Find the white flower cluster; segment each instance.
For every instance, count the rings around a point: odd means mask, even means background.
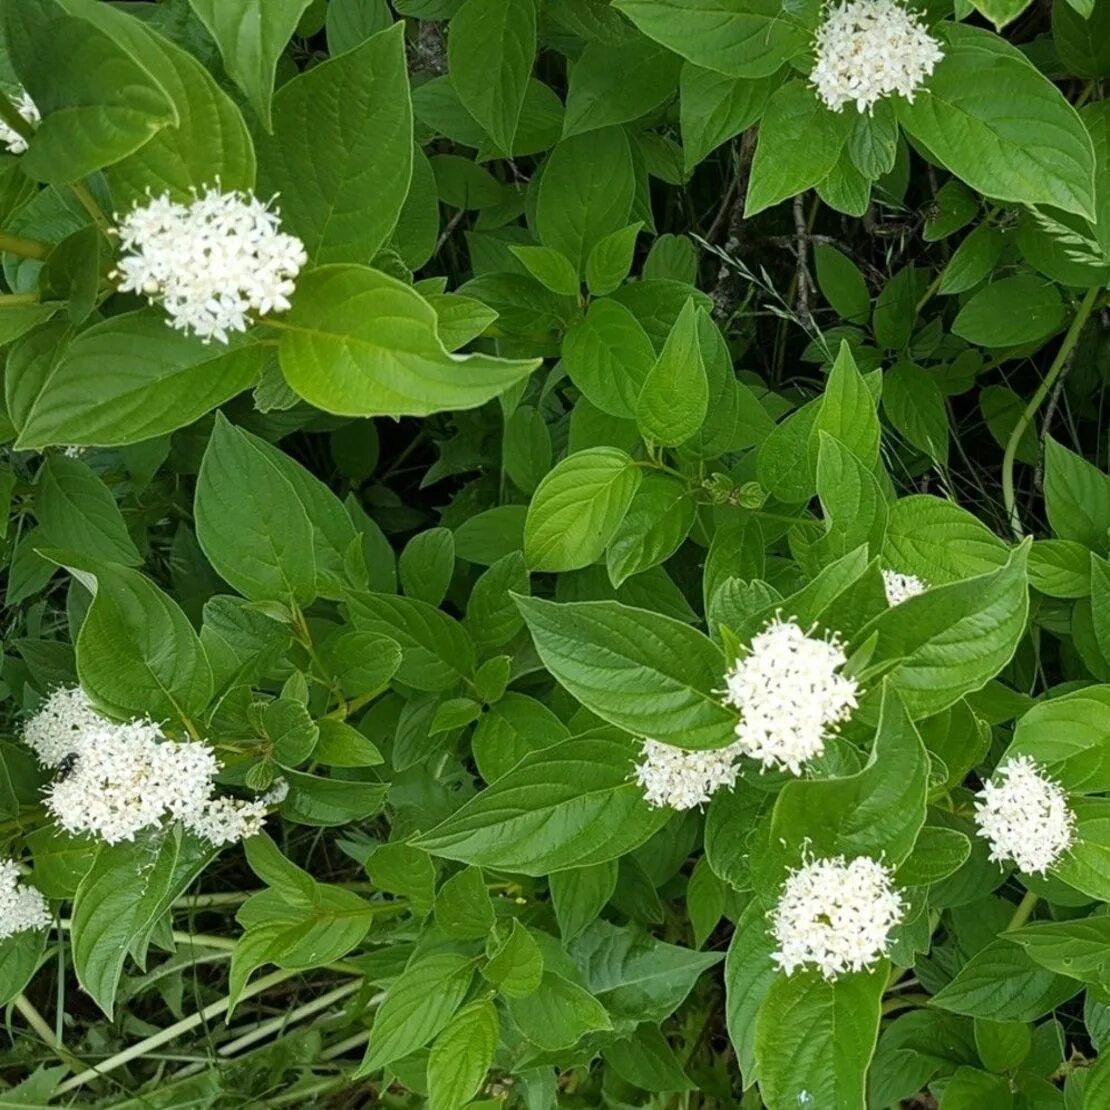
[[[799,776],[803,764],[824,752],[824,744],[839,722],[846,720],[857,706],[858,683],[838,671],[847,662],[840,639],[834,634],[826,638],[811,637],[793,620],[783,621],[777,617],[753,638],[747,651],[726,675],[725,703],[738,709],[742,717],[736,727],[738,751],[760,761],[763,766],[785,769]]]
[[[996,782],[987,782],[977,796],[975,819],[979,834],[990,843],[990,859],[1000,862],[1011,858],[1022,872],[1043,874],[1067,851],[1073,841],[1074,819],[1063,788],[1049,776],[1028,756],[1018,756],[997,769]]]
[[[643,788],[646,801],[654,807],[669,806],[677,810],[685,810],[706,804],[718,789],[734,785],[738,772],[737,761],[742,753],[737,743],[712,751],[691,751],[646,738],[643,742],[643,762],[635,767],[635,778]]]
[[[38,889],[22,884],[19,868],[12,860],[0,860],[0,941],[23,931],[42,929],[52,922],[45,898]]]
[[[826,980],[834,980],[839,974],[866,969],[887,952],[890,932],[902,921],[906,906],[892,883],[890,870],[882,863],[867,857],[857,857],[848,862],[842,857],[809,860],[789,875],[775,909],[771,912],[772,932],[778,947],[771,957],[780,969],[789,975],[802,966],[816,968]]]
[[[83,747],[85,734],[111,723],[97,711],[82,688],[75,686],[55,688],[23,728],[23,738],[26,744],[33,749],[40,762],[47,767],[56,768],[68,757]]]
[[[815,37],[815,63],[809,78],[820,99],[833,111],[840,111],[845,104],[854,101],[859,112],[870,111],[876,101],[893,94],[901,94],[912,102],[915,92],[931,74],[943,55],[940,45],[922,26],[917,15],[896,0],[847,0],[829,10]]]
[[[9,153],[16,154],[23,154],[28,148],[28,141],[5,122],[0,121],[0,141]],[[41,116],[36,104],[25,90],[21,90],[20,94],[14,106],[22,118],[27,122],[33,124],[40,122]]]
[[[907,600],[924,592],[929,588],[929,584],[917,576],[909,574],[904,574],[884,568],[882,575],[885,594],[889,605],[893,607]]]
[[[186,205],[172,201],[168,193],[133,208],[119,223],[117,230],[123,251],[113,274],[121,291],[132,291],[161,302],[173,327],[208,342],[213,338],[227,344],[230,332],[245,332],[255,317],[289,309],[295,278],[308,257],[299,238],[280,231],[280,215],[253,195],[209,188]]]
[[[24,739],[45,765],[59,769],[59,775],[46,790],[45,805],[61,827],[74,834],[88,834],[111,844],[132,839],[141,831],[169,821],[180,821],[190,831],[218,846],[234,842],[260,832],[268,805],[281,800],[280,788],[257,800],[245,801],[228,796],[216,796],[214,779],[220,767],[211,747],[198,741],[176,742],[166,738],[159,726],[141,718],[119,724],[98,713],[79,686],[55,690],[24,729]]]

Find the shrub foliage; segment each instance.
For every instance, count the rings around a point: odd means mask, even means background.
[[[0,740],[0,984],[12,1046],[0,1064],[3,1105],[245,1106],[765,1107],[769,1110],[1105,1110],[1110,1104],[1110,916],[1110,480],[1104,470],[1110,215],[1110,0],[960,0],[911,12],[886,0],[300,0],[4,0],[0,5],[0,296],[4,738]]]

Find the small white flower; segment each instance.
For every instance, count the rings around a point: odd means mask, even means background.
[[[1022,872],[1044,874],[1071,846],[1074,830],[1074,819],[1063,788],[1049,776],[1028,756],[1018,756],[997,769],[995,782],[987,782],[977,796],[975,819],[979,834],[990,843],[990,860],[1000,862],[1010,858]]]
[[[42,929],[50,925],[51,917],[44,897],[40,891],[22,882],[18,865],[13,861],[0,858],[0,941],[23,931]]]
[[[884,568],[882,575],[885,593],[889,605],[893,607],[907,600],[924,592],[929,588],[929,584],[915,575],[904,574]]]
[[[55,688],[24,726],[23,739],[35,752],[40,762],[49,767],[57,767],[67,756],[79,752],[83,746],[85,733],[110,725],[110,721],[96,710],[88,697],[79,686]]]
[[[167,193],[136,206],[119,221],[118,233],[123,251],[113,275],[119,282],[119,287],[161,302],[174,329],[227,344],[230,332],[245,332],[256,317],[289,309],[297,274],[308,259],[303,243],[297,237],[281,232],[279,214],[250,193],[224,192],[209,187],[186,205],[172,201]]]
[[[809,78],[820,99],[833,111],[840,111],[846,103],[854,101],[859,112],[870,111],[876,101],[893,94],[902,94],[909,102],[943,57],[940,45],[922,26],[917,15],[895,0],[847,0],[828,10],[815,38],[815,63]]]
[[[266,814],[267,806],[263,799],[246,801],[228,796],[210,798],[198,813],[190,815],[184,819],[185,826],[195,834],[218,846],[237,842],[261,832]]]
[[[765,768],[777,767],[799,776],[803,764],[821,754],[828,739],[857,706],[858,683],[838,671],[847,661],[841,642],[835,634],[822,638],[807,635],[796,622],[774,618],[752,640],[749,648],[726,675],[725,703],[739,710],[741,718],[736,727],[737,747],[742,753],[760,761]]]
[[[815,968],[828,981],[841,974],[866,969],[887,952],[890,932],[902,921],[906,906],[891,881],[891,873],[884,864],[867,857],[857,857],[849,863],[842,857],[813,859],[789,874],[775,909],[770,914],[773,935],[778,947],[771,957],[778,967],[788,975],[803,967]]]
[[[9,153],[22,154],[28,149],[28,141],[5,122],[0,121],[0,139]],[[25,90],[21,90],[15,106],[20,116],[28,123],[35,124],[41,121],[41,115],[33,100]]]
[[[718,789],[734,785],[738,772],[737,760],[742,753],[737,742],[722,749],[703,751],[691,751],[645,738],[642,749],[644,761],[635,767],[635,778],[644,789],[645,800],[654,807],[669,806],[677,810],[685,810],[706,804]]]
[[[46,789],[45,805],[62,827],[72,834],[89,834],[110,844],[132,839],[141,831],[161,824],[164,819],[183,818],[201,812],[212,792],[212,779],[218,768],[213,752],[206,745],[195,743],[174,744],[164,738],[159,727],[148,721],[137,720],[120,724],[109,723],[86,732],[74,766]]]

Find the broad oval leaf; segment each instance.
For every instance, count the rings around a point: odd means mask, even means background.
[[[718,748],[733,741],[737,715],[720,703],[726,664],[720,649],[702,633],[671,617],[609,601],[558,604],[536,598],[516,598],[544,665],[578,701],[602,718],[637,736],[646,736],[689,749]]]
[[[591,865],[622,856],[648,839],[666,822],[669,813],[649,806],[631,775],[635,751],[629,739],[598,735],[574,738],[531,754],[430,831],[412,842],[429,853],[469,863],[532,875]]]
[[[393,231],[409,189],[413,155],[412,116],[403,40],[403,22],[369,39],[355,49],[312,68],[286,84],[275,95],[273,107],[273,134],[259,139],[259,176],[263,193],[279,195],[284,229],[303,239],[309,258],[318,263],[363,262],[371,260]]]
[[[641,472],[629,455],[615,447],[597,447],[578,452],[564,459],[542,479],[530,503],[524,529],[524,553],[529,569],[539,571],[566,571],[588,566],[600,557],[624,518],[641,481]]]
[[[529,375],[540,363],[540,359],[510,360],[480,354],[456,355],[448,352],[438,336],[436,310],[412,287],[367,266],[332,265],[314,269],[300,278],[292,309],[275,322],[281,331],[279,354],[282,370],[291,387],[305,399],[328,412],[351,416],[421,416],[442,410],[476,408]]]

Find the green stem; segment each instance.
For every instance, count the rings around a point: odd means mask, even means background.
[[[48,245],[7,232],[0,231],[0,250],[8,252],[26,258],[40,260],[45,260],[49,254],[51,249]]]
[[[1031,891],[1027,891],[1022,900],[1015,910],[1005,931],[1009,931],[1019,928],[1028,921],[1040,897]]]
[[[33,292],[11,293],[0,294],[0,307],[4,307],[29,304],[36,304],[40,302],[41,298],[39,292]]]
[[[107,235],[112,224],[91,192],[83,182],[71,183],[70,188],[75,197],[105,235]]]
[[[925,1006],[929,1004],[930,996],[923,994],[903,994],[885,1000],[882,1004],[881,1011],[884,1015],[892,1013],[898,1010]]]
[[[226,996],[213,1003],[108,1058],[96,1066],[79,1073],[56,1088],[53,1094],[62,1095],[75,1090],[174,1040],[178,1037],[226,1013],[231,1003],[230,996]],[[248,985],[242,992],[239,998],[240,1003],[303,973],[298,969],[283,969],[274,972]]]
[[[54,1031],[26,996],[21,993],[14,1001],[14,1006],[47,1047],[73,1072],[80,1072],[85,1064],[65,1048],[55,1035]]]
[[[1004,506],[1015,538],[1019,540],[1023,538],[1024,533],[1017,509],[1014,484],[1014,466],[1017,450],[1022,437],[1065,366],[1096,303],[1101,292],[1098,287],[1092,287],[1087,292],[1043,380],[1019,418],[1007,441],[1002,466],[1002,489]]]

